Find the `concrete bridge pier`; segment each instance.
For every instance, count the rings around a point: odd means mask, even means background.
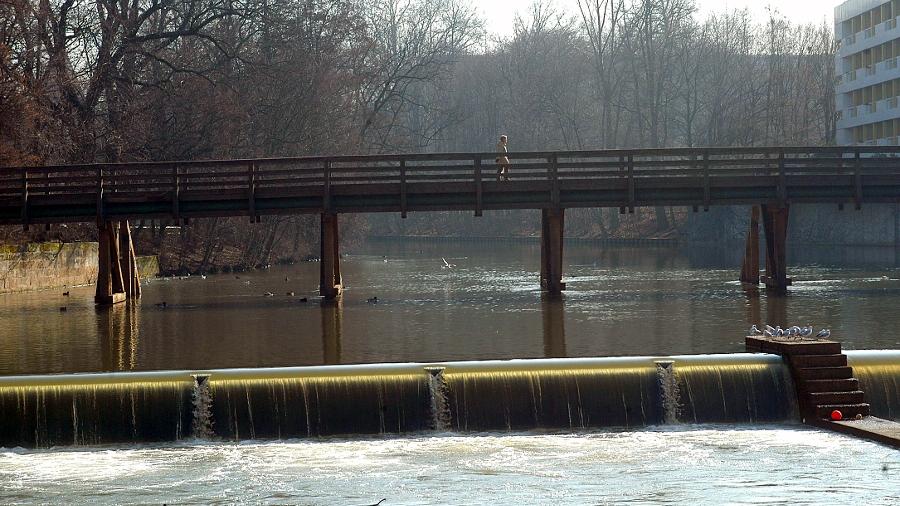
[[[125,301],[130,298],[139,298],[141,294],[140,280],[129,225],[127,221],[119,222],[102,222],[98,224],[99,233],[98,262],[98,275],[95,296],[95,303],[102,305],[114,305]]]
[[[787,276],[786,255],[787,227],[790,208],[786,205],[780,206],[762,205],[751,207],[750,223],[740,279],[745,286],[764,284],[769,291],[782,294],[787,292],[787,287],[792,284],[792,280]],[[761,216],[766,243],[765,276],[759,276],[759,226]]]
[[[564,210],[557,208],[542,209],[541,261],[541,287],[552,295],[560,295],[565,289],[565,283],[562,282],[563,256]]]
[[[337,213],[322,213],[321,219],[320,264],[320,296],[330,300],[339,297],[342,293],[342,280],[340,268],[338,217]]]

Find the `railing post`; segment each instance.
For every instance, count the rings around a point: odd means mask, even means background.
[[[323,194],[322,198],[323,212],[328,213],[331,208],[331,168],[331,162],[327,159],[323,165]]]
[[[29,191],[28,168],[24,169],[23,168],[22,190],[22,204],[21,217],[24,230],[28,231],[29,219],[28,213],[29,199]]]
[[[250,162],[248,168],[248,205],[251,223],[258,222],[259,220],[256,211],[255,195],[256,189],[256,162]]]
[[[778,156],[778,180],[777,195],[779,208],[785,208],[787,204],[786,172],[785,161],[785,154],[783,150],[780,150]]]
[[[854,171],[854,190],[855,208],[857,211],[861,210],[861,204],[863,196],[862,181],[862,167],[861,154],[859,150],[856,150],[855,154]]]
[[[97,223],[100,224],[105,222],[104,215],[104,207],[103,203],[104,199],[104,188],[103,171],[102,166],[97,166],[97,196],[96,207]]]
[[[619,156],[619,171],[622,176],[627,178],[627,171],[626,158],[623,156]],[[626,206],[620,206],[619,210],[619,214],[622,215],[626,214]]]
[[[482,162],[481,158],[475,158],[474,163],[476,193],[475,216],[479,217],[483,216],[483,195],[482,172]]]
[[[554,209],[560,209],[560,187],[559,183],[557,155],[554,154],[547,158],[548,164],[549,177],[551,184],[551,204]]]
[[[173,217],[176,223],[179,221],[180,209],[180,168],[178,164],[173,164],[173,187],[172,210]]]
[[[406,220],[407,216],[407,191],[406,168],[406,164],[405,160],[400,160],[400,196],[401,218]]]
[[[709,150],[704,150],[703,155],[703,166],[704,188],[704,211],[708,213],[711,203],[711,190],[710,167]]]
[[[634,173],[634,155],[629,153],[627,160],[628,193],[628,210],[629,214],[633,214],[635,210],[636,195]]]

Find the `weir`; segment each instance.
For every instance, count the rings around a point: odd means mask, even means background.
[[[526,360],[416,364],[391,364],[286,368],[0,377],[0,447],[35,447],[151,441],[168,441],[189,438],[230,440],[309,437],[356,434],[402,434],[429,431],[493,431],[543,429],[582,429],[604,427],[637,427],[670,423],[763,422],[799,420],[789,372],[778,355],[730,355]]]

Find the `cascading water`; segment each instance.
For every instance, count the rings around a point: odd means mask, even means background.
[[[787,368],[777,355],[742,355],[493,361],[428,364],[394,364],[258,369],[0,377],[0,447],[33,446],[174,440],[187,436],[230,440],[360,434],[408,434],[427,430],[448,431],[474,431],[632,427],[670,423],[770,422],[798,419],[794,388]],[[885,386],[872,397],[890,397],[900,381],[900,353],[881,365],[861,366],[860,378]],[[879,409],[892,411],[898,401],[895,395]]]
[[[192,393],[192,415],[191,434],[194,438],[210,440],[214,436],[212,411],[212,395],[209,386],[209,375],[204,375],[198,374],[193,376],[195,383]]]
[[[440,432],[445,432],[450,430],[451,426],[451,413],[448,401],[448,387],[443,375],[445,368],[441,367],[428,367],[424,369],[429,373],[428,381],[431,421],[431,429]]]
[[[853,367],[854,375],[860,382],[860,389],[864,391],[866,402],[870,404],[871,414],[877,417],[896,421],[900,421],[900,351],[846,351],[849,365]]]
[[[190,382],[129,373],[117,374],[57,376],[0,378],[0,447],[46,447],[60,445],[91,445],[138,441],[169,441],[181,439],[190,423]]]
[[[674,424],[678,423],[681,410],[680,399],[680,393],[677,379],[673,368],[674,362],[670,360],[656,362],[658,379],[660,392],[660,402],[663,412],[663,421],[667,424]]]

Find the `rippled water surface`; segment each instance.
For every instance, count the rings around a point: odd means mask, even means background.
[[[885,447],[797,426],[749,426],[670,427],[633,432],[603,432],[572,434],[512,434],[465,437],[445,435],[389,439],[230,444],[205,444],[93,450],[0,451],[0,502],[12,504],[36,500],[59,504],[232,504],[236,502],[272,504],[363,505],[385,499],[384,506],[434,504],[547,504],[570,505],[620,503],[651,504],[850,504],[887,505],[900,503],[900,453]]]
[[[568,290],[561,302],[543,297],[538,284],[539,245],[520,242],[453,243],[409,241],[376,241],[349,250],[342,264],[347,293],[339,304],[321,305],[316,295],[319,265],[313,262],[248,273],[153,281],[145,285],[144,298],[136,305],[97,310],[92,303],[93,287],[77,288],[66,298],[60,290],[0,296],[0,374],[283,366],[322,364],[558,357],[717,353],[743,351],[743,334],[750,323],[829,325],[847,349],[900,348],[900,273],[893,249],[828,250],[816,246],[791,252],[789,273],[796,280],[788,298],[745,292],[737,281],[741,248],[717,249],[701,246],[678,249],[629,248],[589,244],[567,244],[565,274]],[[443,269],[444,259],[456,267]]]

